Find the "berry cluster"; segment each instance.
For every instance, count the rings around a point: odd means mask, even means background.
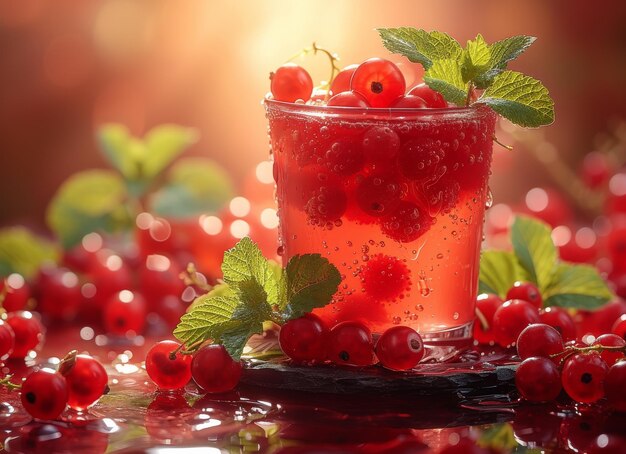
[[[15,389],[20,389],[21,401],[24,408],[33,418],[45,420],[53,420],[58,418],[67,407],[79,412],[84,411],[96,403],[101,396],[108,392],[108,376],[103,366],[91,356],[71,351],[61,362],[57,371],[45,368],[31,371],[21,385],[13,384],[10,376],[4,377],[0,382],[4,386]]]
[[[370,331],[364,324],[357,321],[346,321],[338,324],[329,330],[321,319],[313,314],[308,314],[303,317],[289,321],[282,326],[279,335],[280,346],[284,353],[295,362],[302,363],[318,363],[328,361],[340,365],[367,366],[380,362],[381,365],[389,369],[401,371],[411,369],[417,365],[425,353],[423,342],[419,334],[411,328],[404,326],[395,326],[385,331],[375,344]]]

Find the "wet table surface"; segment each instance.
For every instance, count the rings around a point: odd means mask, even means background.
[[[6,363],[2,373],[14,373],[16,381],[27,374],[31,365],[54,365],[70,349],[91,353],[107,366],[111,391],[86,413],[65,412],[60,421],[48,422],[34,421],[20,408],[19,393],[0,390],[0,439],[6,452],[44,453],[168,453],[185,452],[220,453],[257,452],[284,453],[324,453],[503,452],[626,452],[626,416],[609,412],[604,406],[576,407],[565,401],[542,405],[518,403],[513,384],[514,369],[502,354],[468,357],[455,373],[445,372],[435,366],[428,366],[415,374],[396,374],[377,368],[366,370],[340,369],[329,366],[314,368],[294,367],[279,359],[249,362],[243,381],[235,391],[219,395],[201,395],[192,383],[178,393],[158,393],[141,364],[153,340],[139,338],[132,342],[108,339],[72,327],[55,332],[49,332],[45,347],[35,358],[25,363]]]

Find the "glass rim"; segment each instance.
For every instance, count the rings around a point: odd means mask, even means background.
[[[266,111],[273,110],[311,117],[323,117],[360,120],[366,120],[370,119],[383,120],[432,119],[474,119],[497,114],[490,108],[483,104],[465,107],[427,108],[374,108],[370,107],[364,108],[337,106],[325,106],[305,104],[299,104],[276,100],[266,97],[263,101]]]

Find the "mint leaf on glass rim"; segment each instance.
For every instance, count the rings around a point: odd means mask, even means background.
[[[429,87],[442,94],[447,101],[460,105],[465,103],[467,95],[467,84],[463,79],[461,68],[458,61],[453,59],[445,59],[443,60],[436,60],[430,68],[426,72],[424,76],[424,80]]]
[[[554,121],[554,104],[546,87],[539,81],[521,73],[512,71],[505,71],[494,77],[492,84],[487,88],[477,102],[485,104],[489,106],[498,113],[512,122],[525,127],[535,127],[550,124]]]
[[[424,30],[407,27],[399,28],[383,28],[377,29],[385,47],[391,52],[400,54],[406,57],[412,62],[422,64],[425,69],[429,69],[435,60],[450,59],[458,60],[461,56],[463,51],[460,45],[455,39],[443,32],[433,31],[429,32]]]
[[[519,35],[501,40],[489,45],[490,59],[484,72],[476,77],[474,81],[477,88],[483,89],[488,87],[492,82],[494,77],[506,69],[508,62],[516,58],[528,48],[536,39],[535,37],[522,35]]]
[[[463,56],[461,70],[464,82],[476,79],[479,75],[483,74],[486,70],[490,61],[491,55],[490,47],[483,38],[482,35],[478,34],[475,40],[469,40],[463,53]]]

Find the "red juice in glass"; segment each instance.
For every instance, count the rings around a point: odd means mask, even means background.
[[[407,109],[372,109],[314,106],[266,100],[265,105],[269,124],[280,225],[280,253],[286,261],[293,255],[317,252],[328,258],[340,271],[343,280],[331,304],[315,311],[330,327],[345,320],[360,320],[378,335],[396,324],[409,326],[419,331],[435,360],[446,360],[470,344],[478,279],[478,267],[485,207],[491,201],[488,187],[496,113],[487,108]]]

